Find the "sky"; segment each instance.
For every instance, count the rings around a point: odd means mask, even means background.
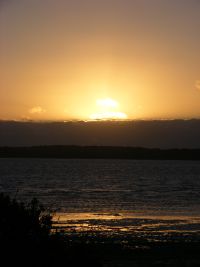
[[[200,118],[200,4],[200,0],[35,0],[0,0],[0,120],[84,120],[95,118],[94,113],[101,118],[101,114],[121,114],[122,118],[135,119],[164,119],[187,118]],[[106,103],[111,103],[109,107]]]

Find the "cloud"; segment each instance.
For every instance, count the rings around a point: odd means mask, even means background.
[[[29,113],[34,114],[41,114],[46,112],[46,110],[39,106],[36,106],[32,108],[29,110]]]
[[[200,80],[197,80],[195,83],[196,90],[197,88],[200,92]]]

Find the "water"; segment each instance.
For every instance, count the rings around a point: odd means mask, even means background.
[[[37,197],[45,206],[50,208],[55,211],[55,218],[59,218],[58,224],[66,229],[78,229],[79,231],[91,229],[100,231],[135,232],[142,228],[143,232],[148,231],[152,233],[161,230],[170,232],[174,229],[177,233],[181,231],[185,233],[199,232],[200,212],[200,165],[198,161],[156,161],[132,160],[70,159],[0,159],[0,191],[8,193],[12,196],[16,196],[20,200],[24,201],[29,200],[33,197]]]
[[[163,213],[167,214],[176,213],[188,215],[189,214],[199,214],[200,210],[200,166],[199,162],[187,161],[148,161],[126,160],[112,160],[46,159],[0,159],[0,190],[17,196],[17,198],[25,200],[35,196],[39,199],[46,205],[62,212],[124,212],[128,211],[148,214],[155,213],[159,214]]]

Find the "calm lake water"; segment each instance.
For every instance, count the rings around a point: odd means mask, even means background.
[[[142,220],[143,224],[151,228],[158,224],[158,221],[163,220],[170,222],[173,217],[174,223],[168,224],[163,229],[175,229],[185,220],[186,224],[181,224],[181,229],[191,230],[196,232],[200,230],[199,226],[200,208],[200,163],[197,161],[171,161],[117,160],[85,159],[0,159],[0,191],[8,193],[12,196],[16,196],[20,200],[29,200],[33,197],[37,197],[45,206],[49,207],[59,214],[60,224],[66,227],[77,228],[77,221],[82,222],[86,229],[96,226],[98,220],[101,220],[101,225],[104,229],[113,230],[113,221],[116,229],[116,221],[120,221],[120,231],[127,231],[134,227],[135,223],[140,226],[142,225],[135,218]],[[176,222],[178,217],[179,222],[178,226]]]

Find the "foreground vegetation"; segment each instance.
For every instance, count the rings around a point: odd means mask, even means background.
[[[30,203],[26,204],[17,201],[4,194],[0,193],[0,251],[1,261],[7,264],[2,266],[56,266],[60,264],[63,266],[81,266],[85,264],[88,266],[98,266],[98,262],[88,255],[84,255],[81,251],[76,251],[69,246],[69,244],[62,235],[56,232],[52,233],[52,217],[50,213],[44,209],[36,199],[33,199]],[[79,253],[78,257],[74,254]]]

